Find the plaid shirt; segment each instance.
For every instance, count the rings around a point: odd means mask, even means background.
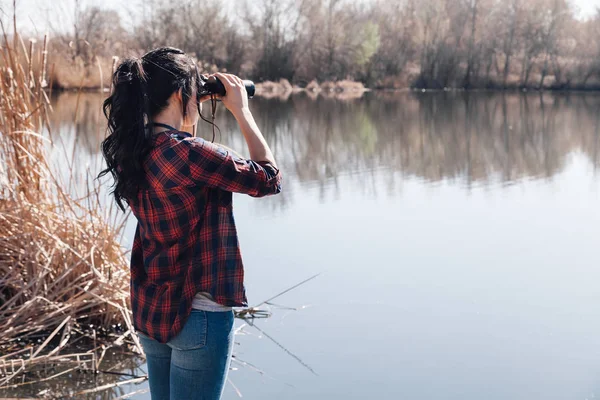
[[[256,197],[279,193],[281,189],[281,173],[269,162],[257,162],[236,157],[221,147],[185,132],[171,131],[153,135],[153,148],[145,160],[146,182],[145,188],[140,190],[136,199],[128,203],[138,221],[131,256],[131,303],[135,330],[164,344],[179,333],[190,314],[193,298],[198,291],[209,292],[218,303],[228,306],[248,306],[243,282],[244,272],[232,210],[232,191]]]

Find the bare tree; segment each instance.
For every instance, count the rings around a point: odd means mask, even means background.
[[[555,74],[558,73],[560,79],[560,70],[557,58],[558,53],[559,37],[561,34],[567,18],[570,14],[571,10],[565,0],[552,0],[552,4],[550,9],[546,10],[541,26],[541,43],[544,61],[542,66],[539,87],[543,88],[545,79],[548,73],[549,63],[552,61],[554,65]]]
[[[518,31],[522,12],[521,5],[524,0],[507,0],[506,2],[502,1],[498,3],[500,11],[499,14],[499,32],[502,44],[502,51],[504,55],[504,62],[502,80],[502,86],[506,87],[509,74],[510,74],[512,57],[519,45],[518,40]]]
[[[508,87],[517,85],[537,88],[600,85],[600,47],[596,39],[600,33],[600,16],[585,20],[577,19],[567,0],[254,0],[246,0],[237,18],[226,14],[219,0],[183,0],[173,3],[168,0],[140,0],[135,24],[129,32],[122,28],[119,13],[96,6],[89,7],[85,0],[61,0],[70,5],[61,9],[72,29],[57,35],[72,61],[81,60],[88,67],[93,64],[95,55],[121,55],[130,49],[141,51],[164,45],[180,47],[208,65],[261,80],[285,78],[300,84],[313,80],[355,79],[370,85],[381,86],[402,84],[428,88],[461,87]]]

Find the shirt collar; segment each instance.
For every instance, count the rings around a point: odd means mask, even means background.
[[[157,133],[153,134],[153,137],[155,140],[161,138],[169,136],[169,137],[174,138],[178,138],[180,139],[192,137],[192,136],[193,135],[188,132],[177,130],[166,130],[168,131],[164,131]]]
[[[183,140],[184,139],[193,136],[189,133],[184,131],[170,131],[169,133],[172,138]]]
[[[181,131],[177,130],[179,131],[173,132],[170,134],[184,137],[192,137],[192,134],[188,133],[190,132]]]

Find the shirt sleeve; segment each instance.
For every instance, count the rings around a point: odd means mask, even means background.
[[[188,158],[190,174],[190,178],[196,182],[213,188],[217,188],[227,191],[247,194],[254,197],[261,197],[279,193],[281,189],[281,172],[268,161],[255,161],[238,157],[221,147],[203,139],[195,137],[186,140],[188,149]]]

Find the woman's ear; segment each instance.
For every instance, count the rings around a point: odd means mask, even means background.
[[[182,103],[183,101],[182,88],[181,88],[174,93],[177,100]]]

